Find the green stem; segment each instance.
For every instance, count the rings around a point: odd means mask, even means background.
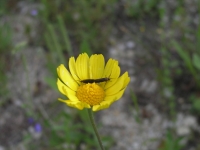
[[[96,127],[93,115],[92,109],[88,109],[88,112],[90,120],[94,130],[96,136],[98,140],[99,144],[101,148],[101,150],[105,150],[104,149],[100,136]]]

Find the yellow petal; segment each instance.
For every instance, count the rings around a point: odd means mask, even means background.
[[[82,110],[84,107],[82,105],[81,106],[79,102],[75,102],[70,100],[64,100],[59,98],[58,100],[65,103],[66,104],[71,107],[78,108],[76,109]]]
[[[73,58],[72,56],[69,60],[69,68],[70,72],[74,79],[75,80],[78,82],[79,80],[80,82],[80,79],[77,74],[76,69],[76,65],[74,56]]]
[[[57,69],[57,72],[59,77],[63,82],[63,83],[73,90],[76,91],[78,87],[78,86],[77,82],[76,82],[68,71],[62,63]]]
[[[90,108],[90,106],[86,105],[83,103],[79,101],[80,102],[76,102],[70,101],[66,103],[68,104],[66,105],[73,107],[78,108],[76,109],[82,110],[84,108]]]
[[[60,98],[58,98],[58,100],[64,103],[66,103],[67,101],[71,101],[69,100],[64,100]]]
[[[101,105],[97,105],[93,106],[93,111],[97,111],[108,108],[112,103],[121,98],[125,90],[124,88],[123,90],[122,90],[116,94],[111,96],[106,96],[106,97],[102,103],[99,104]]]
[[[105,63],[104,56],[101,54],[97,55],[96,53],[94,56],[93,54],[90,58],[89,63],[89,67],[90,79],[97,79],[102,78],[104,71]]]
[[[75,102],[79,101],[79,100],[76,95],[76,92],[72,91],[72,90],[65,86],[64,85],[63,90],[64,92],[71,101],[77,101]]]
[[[89,77],[89,69],[88,71],[89,67],[88,69],[89,63],[89,58],[87,54],[85,53],[81,54],[80,54],[77,59],[76,62],[76,70],[77,74],[80,79],[81,80],[88,79]]]
[[[123,88],[127,86],[128,85],[130,81],[130,77],[127,76],[124,82]],[[128,72],[124,72],[127,73],[128,75]]]
[[[66,93],[68,98],[70,98],[70,96],[76,96],[76,92],[72,90],[66,86],[64,86],[62,87],[64,92]]]
[[[83,103],[79,101],[78,101],[64,100],[59,98],[58,100],[67,104],[68,106],[76,108],[80,110],[82,110],[84,108],[91,108],[90,105]]]
[[[100,105],[96,105],[92,107],[93,112],[94,111],[97,111],[108,108],[111,104],[109,101],[103,101]]]
[[[63,89],[64,86],[67,86],[65,85],[61,82],[59,78],[57,80],[57,85],[60,92],[64,95],[66,95]]]
[[[116,83],[111,87],[107,89],[106,89],[105,93],[107,94],[105,95],[112,95],[117,93],[122,89],[123,89],[124,84],[125,80],[128,76],[128,73],[127,72],[125,73],[119,78],[118,79]]]
[[[113,95],[106,96],[104,100],[106,101],[110,101],[111,103],[111,104],[115,101],[120,99],[122,96],[126,88],[123,89],[117,93]]]
[[[112,66],[114,67],[110,69],[112,70],[110,77],[110,78],[115,79],[117,79],[120,75],[120,67],[118,66],[118,62],[114,62],[116,63]]]
[[[109,59],[107,63],[106,64],[103,75],[103,77],[110,77],[112,70],[112,69],[115,63],[116,64],[118,65],[118,62],[117,61],[113,59]]]
[[[88,104],[83,102],[81,102],[81,106],[82,105],[86,108],[90,108],[92,107]]]
[[[69,98],[70,95],[74,95],[75,97],[76,93],[76,92],[72,90],[60,81],[60,79],[57,79],[57,85],[60,92],[65,95]]]
[[[106,84],[104,88],[105,89],[107,89],[115,84],[119,77],[120,73],[120,67],[118,66],[118,62],[115,62],[112,67],[111,69],[110,67],[111,72],[110,77],[111,80],[108,82],[106,82]]]

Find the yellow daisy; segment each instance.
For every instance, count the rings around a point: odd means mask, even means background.
[[[92,108],[93,111],[97,111],[99,110],[108,108],[111,104],[121,98],[127,86],[130,81],[130,77],[129,77],[127,72],[120,76],[120,68],[117,61],[113,59],[109,59],[105,66],[104,56],[101,54],[95,54],[90,57],[85,53],[78,55],[76,61],[74,57],[69,58],[69,72],[62,63],[57,69],[58,76],[57,85],[60,92],[68,97],[68,100],[58,99],[65,103],[69,106],[82,110],[84,108]]]

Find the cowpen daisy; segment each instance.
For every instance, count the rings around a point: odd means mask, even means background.
[[[68,100],[57,99],[67,104],[68,106],[76,108],[80,110],[84,108],[90,108],[94,111],[97,111],[108,108],[111,104],[121,98],[127,86],[130,81],[130,77],[129,77],[127,72],[120,76],[120,68],[117,61],[113,59],[109,59],[107,63],[105,64],[104,56],[101,54],[96,54],[89,56],[85,53],[78,55],[76,61],[74,57],[69,58],[69,72],[62,63],[59,67],[58,65],[57,72],[58,76],[57,83],[58,88],[61,93],[67,96]]]

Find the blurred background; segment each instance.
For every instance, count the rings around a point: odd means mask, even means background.
[[[62,63],[68,68],[68,61],[71,56],[77,57],[80,53],[85,52],[89,54],[102,53],[106,59],[112,58],[118,60],[121,68],[121,73],[128,71],[131,81],[123,97],[109,108],[95,113],[95,117],[105,148],[111,150],[200,150],[200,62],[200,1],[194,0],[79,0],[0,0],[0,150],[96,150],[98,146],[86,110],[81,111],[68,107],[56,99],[63,96],[57,89],[56,82],[57,78],[56,69],[58,65]]]

